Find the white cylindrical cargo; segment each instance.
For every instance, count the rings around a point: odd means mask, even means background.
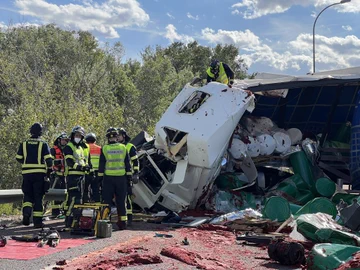
[[[251,136],[250,136],[246,139],[248,139],[247,147],[247,151],[250,157],[256,157],[260,155],[260,145],[259,141],[255,138]]]
[[[299,129],[295,128],[291,128],[287,130],[287,132],[291,140],[291,145],[295,145],[299,143],[300,142],[301,142],[303,134],[302,133]]]
[[[276,143],[274,139],[271,135],[265,134],[261,134],[263,135],[257,136],[257,140],[259,141],[260,145],[260,155],[270,155],[274,152],[276,147]]]
[[[277,132],[273,135],[274,141],[275,139],[276,145],[275,152],[280,153],[284,153],[288,151],[290,149],[291,145],[291,140],[289,136],[283,132]]]
[[[240,139],[234,138],[232,141],[231,147],[230,148],[230,152],[234,159],[240,159],[245,156],[247,151],[247,147],[244,142],[243,143]]]

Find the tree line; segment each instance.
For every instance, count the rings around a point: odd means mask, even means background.
[[[197,76],[206,78],[206,70],[211,60],[215,58],[227,63],[232,67],[238,79],[247,77],[247,69],[242,59],[238,59],[238,48],[232,45],[218,45],[214,48],[200,45],[196,41],[188,44],[175,42],[166,47],[146,47],[140,54],[140,59],[130,59],[124,60],[125,52],[121,43],[107,44],[100,44],[94,36],[88,32],[78,31],[65,31],[52,24],[39,27],[10,27],[0,30],[0,188],[20,188],[21,179],[20,166],[14,159],[19,143],[29,137],[29,127],[35,122],[40,122],[45,126],[43,138],[51,144],[62,131],[70,132],[73,126],[80,124],[88,131],[97,134],[101,145],[105,140],[105,132],[108,127],[125,127],[130,134],[134,136],[143,129],[152,134],[156,122],[183,86]]]

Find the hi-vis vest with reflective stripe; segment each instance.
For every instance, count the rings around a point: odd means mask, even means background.
[[[129,155],[130,159],[131,168],[133,173],[134,173],[134,169],[135,170],[139,171],[139,165],[138,167],[134,167],[134,160],[138,159],[138,156],[137,155],[131,156],[131,155],[130,151],[132,147],[134,147],[136,151],[136,147],[133,144],[129,143],[127,143],[126,146],[126,150]]]
[[[219,82],[224,84],[228,84],[229,82],[227,75],[223,66],[223,64],[221,61],[219,68],[219,73],[217,79],[216,77],[216,82]],[[206,72],[211,78],[215,78],[215,75],[211,72],[211,68],[209,67]]]
[[[67,155],[66,154],[65,159],[70,158],[74,160],[74,164],[73,168],[67,167],[69,166],[66,167],[68,171],[68,175],[85,175],[85,172],[77,170],[76,167],[79,165],[83,166],[87,164],[85,155],[84,150],[81,146],[76,147],[72,142],[70,142],[66,145],[68,146],[72,149],[73,153],[73,155]]]
[[[22,143],[23,156],[22,173],[22,174],[37,173],[46,173],[46,168],[45,159],[51,158],[52,157],[50,154],[43,157],[42,156],[42,150],[44,142],[38,139],[30,139]],[[36,160],[28,161],[28,152],[29,148],[33,148],[32,150],[36,149],[37,153],[37,158]]]
[[[94,171],[97,171],[99,167],[99,161],[101,153],[101,147],[95,144],[96,143],[92,143],[87,145],[91,146],[90,147],[90,151],[92,167]]]
[[[126,174],[125,165],[126,149],[125,145],[118,143],[114,143],[116,144],[110,144],[103,146],[103,153],[106,159],[105,168],[104,174],[108,176],[122,176]]]

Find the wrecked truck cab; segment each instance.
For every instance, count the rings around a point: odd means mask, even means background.
[[[155,132],[155,140],[153,146],[139,151],[139,155],[141,170],[140,177],[141,181],[133,187],[135,197],[134,202],[144,209],[149,208],[157,204],[169,210],[178,212],[188,208],[193,208],[205,201],[208,193],[224,162],[224,156],[228,148],[231,137],[240,119],[247,110],[251,112],[254,108],[254,96],[250,93],[239,88],[229,88],[223,84],[213,82],[201,87],[193,87],[188,83],[173,101],[156,125]]]

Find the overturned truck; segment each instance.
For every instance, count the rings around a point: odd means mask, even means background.
[[[316,144],[302,144],[308,149],[309,158],[334,181],[340,178],[344,183],[351,184],[350,169],[350,142],[344,143],[341,147],[333,148],[331,144],[326,144],[327,140],[333,137],[343,124],[353,120],[360,81],[360,68],[352,68],[297,77],[271,74],[258,74],[255,79],[236,81],[232,88],[220,83],[213,82],[203,86],[187,84],[174,100],[156,125],[155,138],[144,144],[134,141],[138,147],[141,170],[139,183],[134,186],[135,203],[145,210],[155,206],[177,212],[188,208],[194,209],[205,203],[216,178],[222,171],[232,171],[235,167],[242,171],[243,180],[266,188],[266,170],[260,169],[271,167],[292,169],[287,157],[298,150],[304,138],[311,138]],[[356,145],[352,153],[356,153]]]

